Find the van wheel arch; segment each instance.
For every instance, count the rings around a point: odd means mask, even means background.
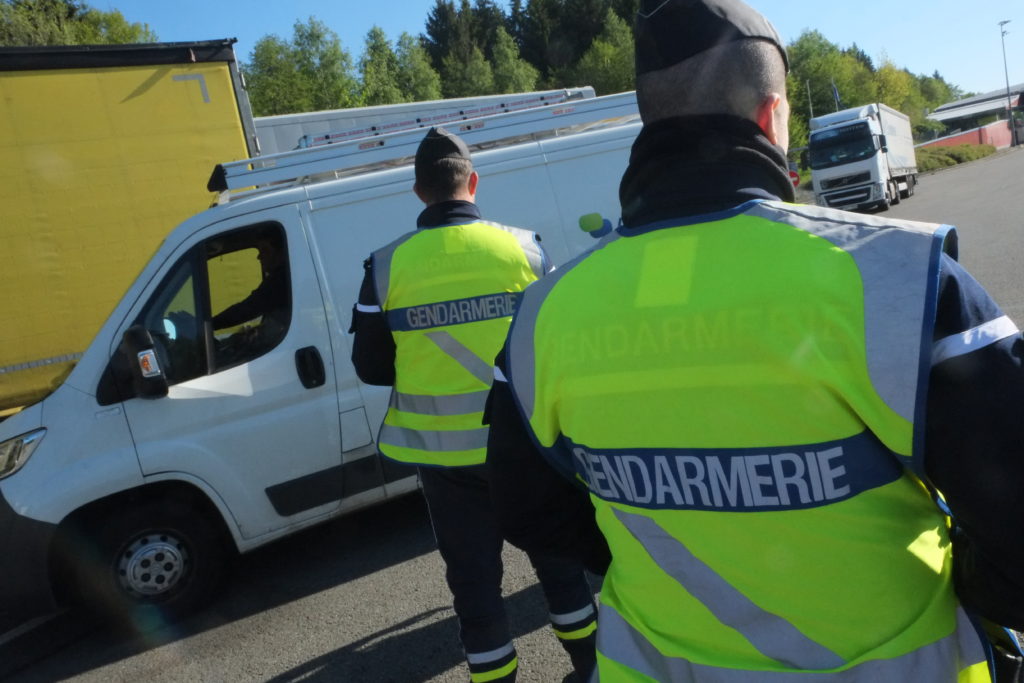
[[[51,550],[51,582],[61,601],[87,610],[119,627],[140,632],[181,618],[196,611],[216,596],[236,549],[233,540],[216,508],[202,492],[189,484],[165,482],[120,493],[90,504],[69,515],[60,525]]]

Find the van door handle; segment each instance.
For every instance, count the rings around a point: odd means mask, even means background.
[[[309,346],[300,349],[295,352],[296,369],[300,380],[305,388],[310,389],[324,385],[326,380],[325,369],[320,353],[315,346]]]

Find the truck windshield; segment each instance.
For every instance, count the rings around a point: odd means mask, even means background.
[[[877,146],[866,122],[859,122],[855,124],[811,133],[809,144],[809,161],[812,169],[822,169],[868,158],[876,154]]]

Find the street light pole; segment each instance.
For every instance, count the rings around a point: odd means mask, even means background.
[[[1008,32],[1005,28],[1006,24],[1010,23],[1010,20],[1004,20],[997,22],[1000,28],[1004,66],[1004,73],[1006,85],[1008,123],[1011,134],[1011,147],[1018,144],[1015,125],[1014,125],[1012,105],[1005,48],[1005,36]]]

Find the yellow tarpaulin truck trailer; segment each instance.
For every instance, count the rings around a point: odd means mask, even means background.
[[[42,398],[68,372],[140,269],[174,226],[211,204],[215,196],[205,188],[211,169],[219,162],[249,158],[257,154],[253,120],[232,47],[235,39],[137,45],[0,48],[0,321],[0,415]]]

